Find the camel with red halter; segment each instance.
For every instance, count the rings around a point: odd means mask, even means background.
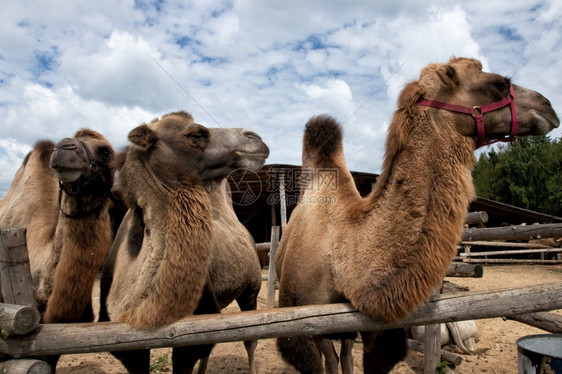
[[[545,134],[560,123],[549,101],[538,93],[512,84],[508,78],[495,74],[483,72],[481,63],[475,59],[453,58],[446,63],[431,64],[423,69],[418,80],[406,85],[398,99],[398,106],[388,130],[382,172],[370,194],[364,198],[359,195],[344,159],[341,127],[333,118],[326,116],[313,117],[306,125],[303,141],[303,168],[312,170],[312,178],[303,190],[303,201],[331,201],[326,204],[299,204],[293,212],[281,239],[276,256],[280,307],[348,301],[362,313],[378,321],[395,322],[405,318],[439,286],[456,251],[468,205],[474,195],[471,171],[475,161],[474,152],[477,145],[506,137]],[[302,373],[319,373],[325,369],[321,358],[324,354],[326,373],[338,373],[338,357],[331,343],[321,336],[280,338],[276,342],[283,358]],[[362,332],[364,373],[386,373],[407,354],[405,330],[399,329],[376,332]],[[353,369],[350,347],[355,334],[343,335],[342,371],[349,374]],[[337,188],[321,182],[321,172],[328,169],[337,174]],[[434,107],[436,102],[449,103],[459,107],[468,107],[472,116],[445,108]]]

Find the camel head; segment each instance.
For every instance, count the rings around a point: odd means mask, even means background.
[[[419,81],[412,83],[409,90],[404,90],[403,94],[399,101],[399,106],[403,107],[417,103],[426,106],[434,106],[429,110],[436,111],[436,115],[454,115],[454,122],[458,131],[464,135],[474,137],[478,136],[478,126],[476,120],[479,115],[483,123],[480,146],[495,139],[506,140],[513,140],[514,135],[544,135],[554,128],[559,126],[559,120],[550,103],[546,98],[537,92],[512,84],[509,78],[496,74],[483,72],[481,63],[477,60],[464,58],[452,58],[447,63],[439,64],[430,64],[422,70]],[[436,109],[435,102],[450,104],[455,108],[448,108]],[[516,112],[512,113],[512,101]],[[509,136],[513,128],[513,133]]]
[[[166,115],[148,124],[144,124],[132,130],[128,136],[131,145],[128,152],[133,152],[151,171],[159,180],[164,181],[171,187],[192,184],[226,177],[229,173],[239,168],[245,168],[256,169],[262,166],[269,154],[269,149],[257,134],[248,130],[237,128],[208,128],[196,123],[191,115],[185,112],[174,112]]]
[[[69,191],[77,191],[85,188],[89,186],[100,189],[100,183],[105,187],[104,191],[108,191],[113,183],[114,161],[114,151],[111,145],[104,136],[95,131],[87,129],[82,129],[75,133],[74,138],[65,138],[56,144],[50,159],[50,165],[61,185]]]

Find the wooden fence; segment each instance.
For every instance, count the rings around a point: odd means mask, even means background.
[[[349,304],[321,305],[208,315],[192,316],[171,325],[155,330],[137,330],[124,324],[112,322],[61,324],[39,324],[39,315],[33,305],[21,298],[23,283],[29,282],[28,260],[12,253],[26,247],[21,243],[22,233],[25,240],[25,229],[0,229],[0,253],[0,261],[2,276],[8,274],[14,278],[6,282],[2,278],[2,291],[6,299],[23,300],[14,304],[0,304],[0,325],[2,332],[0,343],[0,355],[3,359],[36,357],[52,355],[169,347],[272,338],[287,336],[322,334],[366,330],[376,330],[417,325],[429,325],[464,320],[507,316],[514,319],[520,318],[533,320],[533,316],[520,316],[530,313],[562,309],[562,282],[488,292],[436,295],[428,302],[419,306],[411,316],[397,324],[385,324],[371,320],[357,311]],[[22,361],[10,360],[0,364],[0,369],[19,364],[21,373],[46,373],[40,361],[27,359]],[[554,326],[560,326],[556,316],[547,313],[544,317],[553,321]],[[27,265],[27,271],[7,271]]]
[[[534,224],[532,225],[523,225],[488,228],[467,229],[463,231],[462,239],[459,245],[459,255],[455,260],[467,263],[502,264],[562,264],[562,249],[531,242],[530,240],[562,237],[562,224]],[[486,248],[487,250],[474,251],[473,248]],[[521,255],[527,255],[529,258],[521,258]]]

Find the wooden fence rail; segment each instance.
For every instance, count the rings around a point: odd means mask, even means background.
[[[528,240],[540,238],[558,237],[562,237],[562,223],[555,224],[543,224],[523,225],[499,227],[487,228],[464,229],[462,235],[462,241],[502,240]]]
[[[274,309],[213,315],[192,316],[169,326],[155,330],[139,330],[116,322],[40,325],[32,334],[0,340],[0,353],[14,357],[34,357],[38,356],[154,348],[239,341],[301,335],[334,333],[364,330],[376,330],[417,325],[425,325],[471,319],[478,319],[562,309],[562,282],[527,287],[485,292],[440,295],[422,305],[408,318],[400,323],[386,324],[376,322],[361,314],[348,304],[336,304]]]
[[[540,315],[536,312],[562,309],[562,282],[505,290],[471,293],[439,295],[417,309],[408,319],[396,324],[384,324],[375,322],[361,314],[348,304],[336,304],[274,309],[214,315],[194,316],[157,330],[138,330],[116,322],[37,325],[38,315],[33,298],[28,297],[30,285],[29,264],[26,259],[25,232],[18,228],[1,228],[0,233],[0,246],[8,254],[0,258],[3,276],[10,274],[11,281],[2,283],[3,292],[18,299],[7,300],[13,304],[0,304],[0,327],[3,333],[0,339],[0,359],[69,354],[169,347],[272,338],[286,336],[322,334],[366,330],[376,330],[417,325],[427,325],[464,320],[507,316],[528,324],[529,319],[535,324],[560,327],[560,319],[544,314]],[[464,231],[462,240],[524,240],[552,236],[562,236],[562,224],[515,226],[497,229],[469,229]],[[27,373],[38,365],[45,364],[35,360],[14,361],[10,360],[0,364],[0,370],[12,371],[15,366]],[[459,273],[476,274],[477,268],[463,269]],[[522,316],[528,313],[535,315]]]

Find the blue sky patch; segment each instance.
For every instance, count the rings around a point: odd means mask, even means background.
[[[499,29],[499,33],[506,38],[511,41],[521,41],[522,39],[521,35],[519,35],[515,29],[511,27],[507,26],[500,26]]]

